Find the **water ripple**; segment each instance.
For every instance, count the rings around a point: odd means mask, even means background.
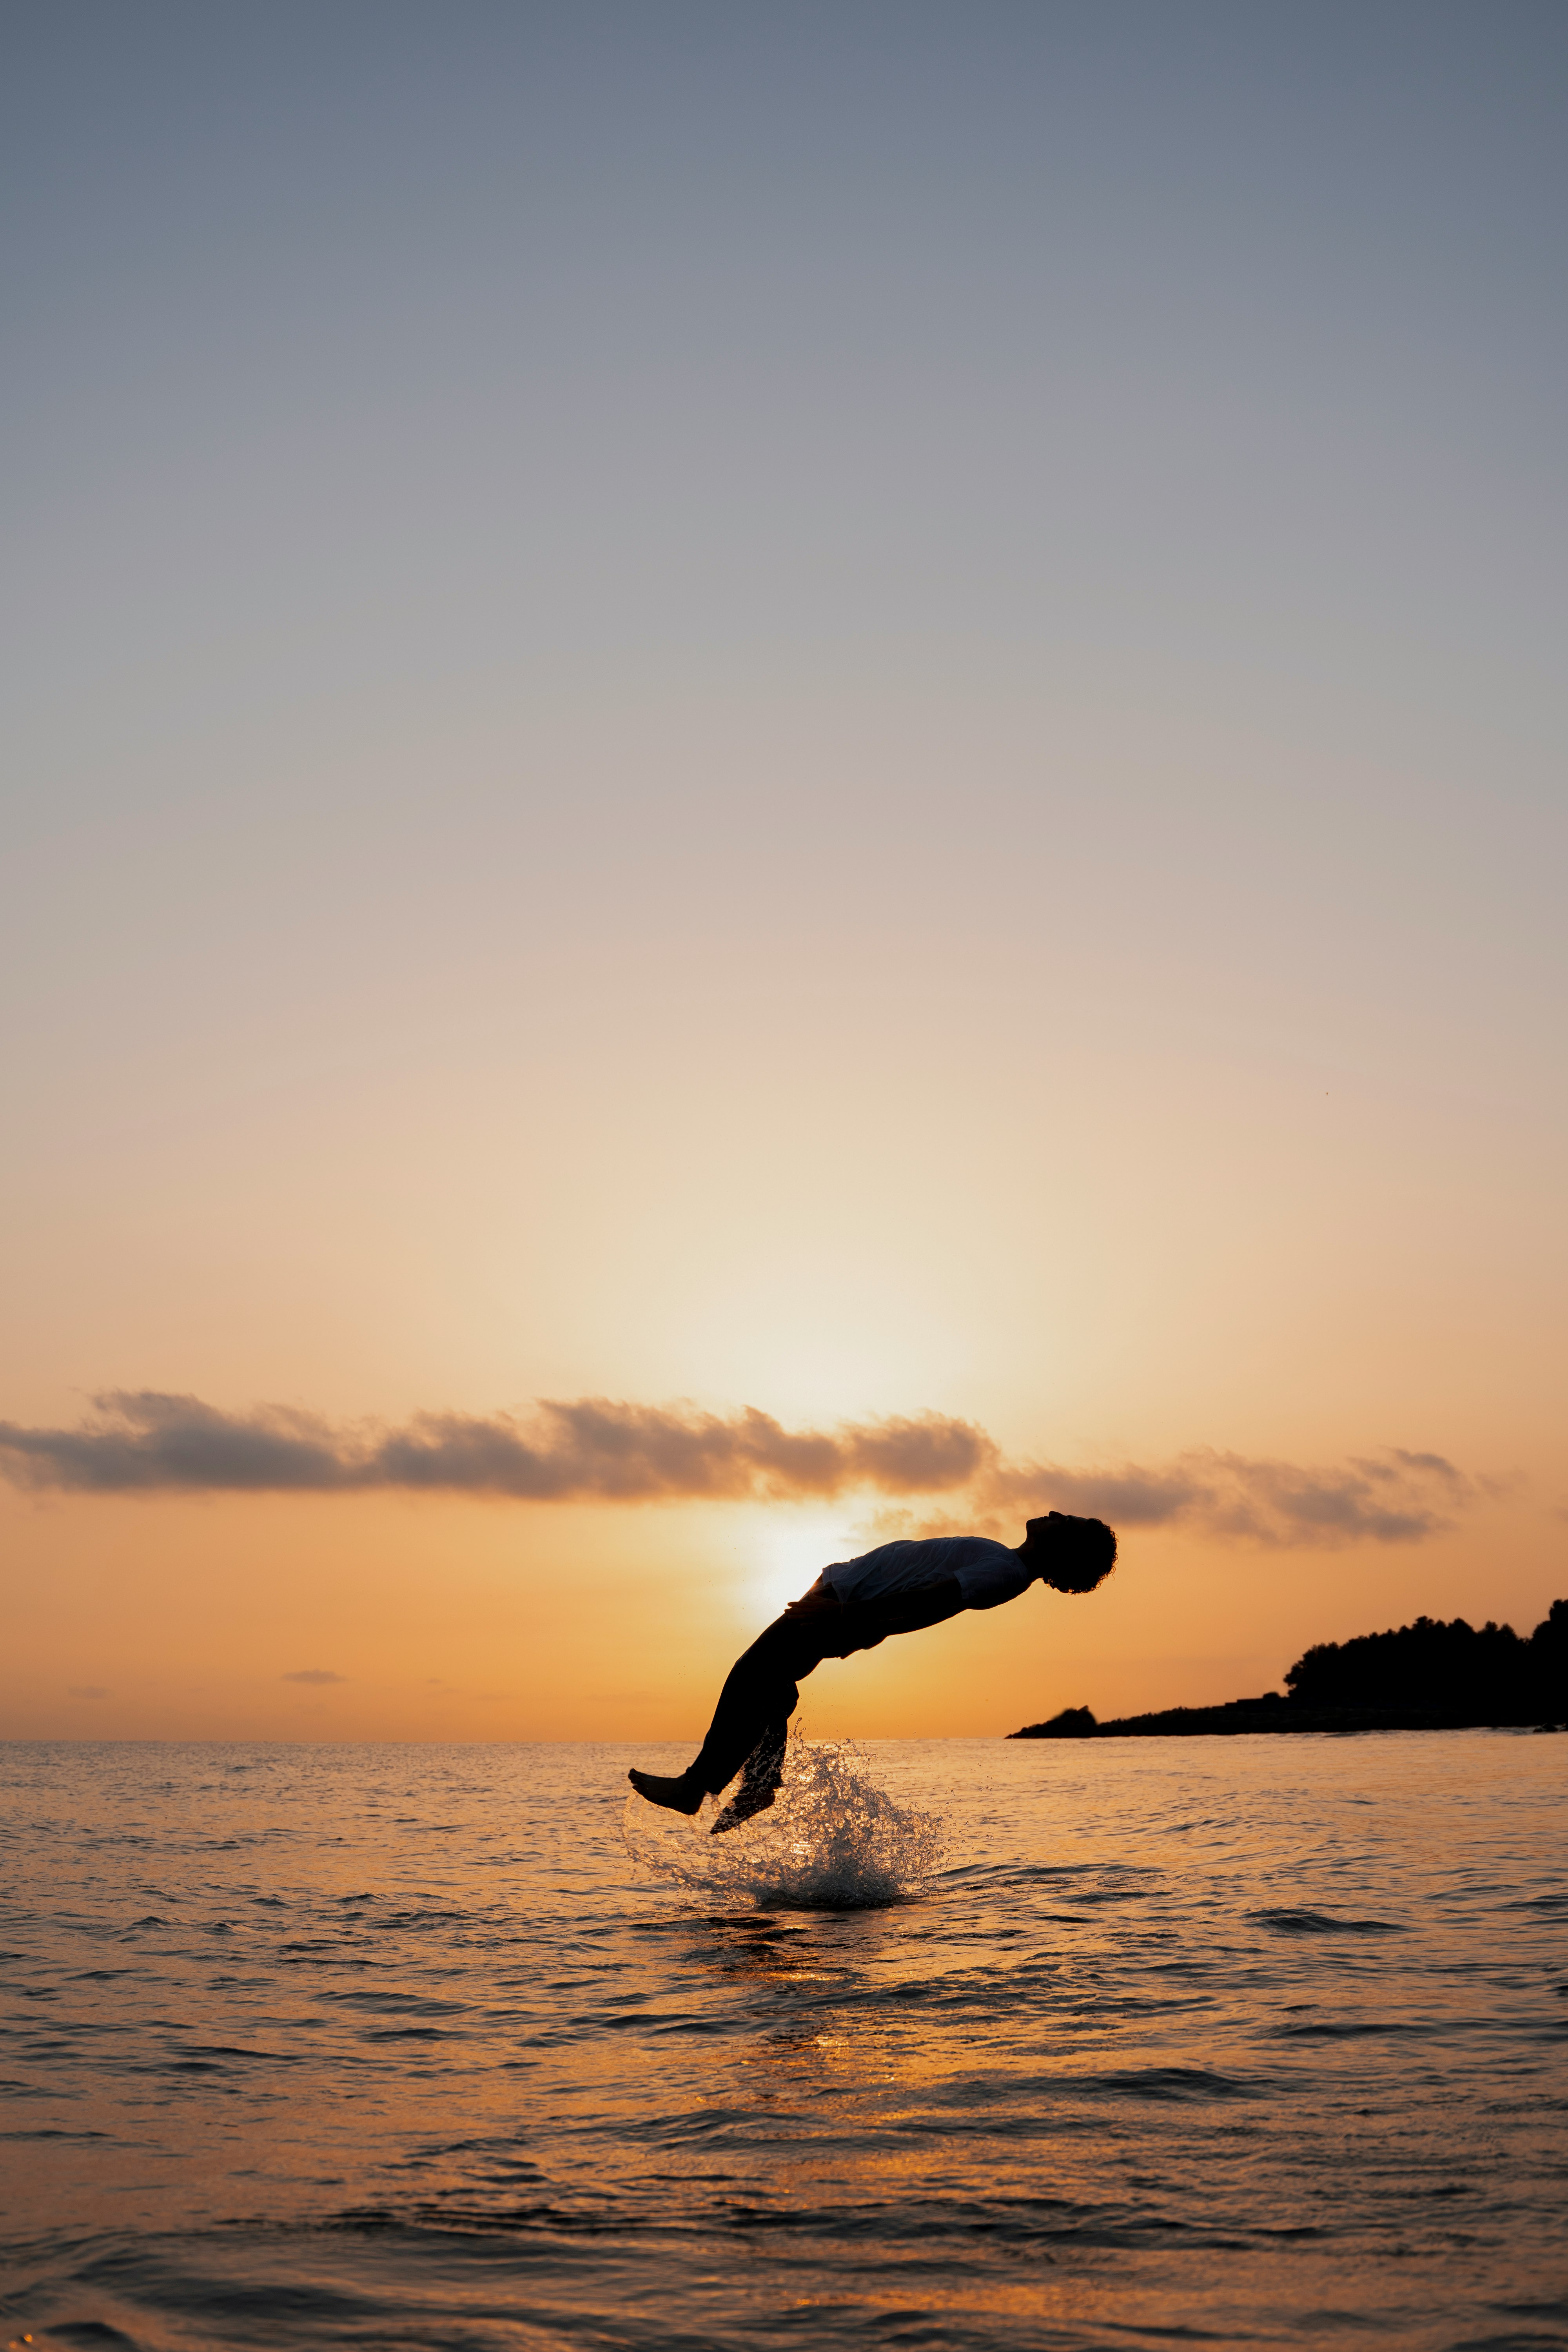
[[[0,2340],[189,2352],[334,2347],[451,2352],[677,2352],[868,2344],[1018,2352],[1171,2341],[1568,2347],[1562,2130],[1568,2113],[1568,1807],[1552,1742],[1474,1734],[1334,1742],[907,1743],[803,1755],[777,1817],[729,1842],[626,1813],[624,1754],[584,1748],[9,1748],[0,1752],[5,2285]]]

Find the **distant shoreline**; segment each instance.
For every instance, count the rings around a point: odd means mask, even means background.
[[[1306,1708],[1282,1698],[1274,1702],[1237,1701],[1212,1706],[1177,1707],[1145,1715],[1098,1723],[1087,1708],[1064,1711],[1071,1721],[1059,1717],[1005,1735],[1010,1739],[1072,1739],[1120,1738],[1225,1737],[1261,1734],[1279,1736],[1399,1731],[1452,1731],[1481,1728],[1549,1732],[1568,1728],[1562,1724],[1528,1717],[1499,1722],[1495,1716],[1468,1712],[1458,1714],[1409,1709]]]
[[[1568,1599],[1559,1599],[1527,1639],[1491,1621],[1477,1630],[1461,1618],[1447,1623],[1424,1616],[1399,1629],[1312,1646],[1285,1674],[1286,1689],[1209,1706],[1180,1706],[1100,1723],[1088,1706],[1073,1707],[1006,1736],[1019,1739],[1309,1734],[1502,1728],[1548,1731],[1568,1727]]]

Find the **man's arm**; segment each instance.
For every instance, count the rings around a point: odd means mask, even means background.
[[[862,1603],[850,1602],[842,1605],[837,1625],[823,1628],[824,1655],[845,1656],[876,1646],[889,1637],[925,1629],[962,1612],[966,1605],[957,1578],[949,1578],[929,1587]]]
[[[892,1595],[867,1606],[885,1617],[887,1633],[905,1633],[928,1628],[962,1612],[967,1605],[957,1577],[948,1577],[936,1584],[907,1593]]]
[[[996,1608],[1020,1596],[1035,1580],[1032,1575],[1025,1575],[1013,1581],[993,1585],[976,1593],[963,1605],[973,1610],[988,1610]]]

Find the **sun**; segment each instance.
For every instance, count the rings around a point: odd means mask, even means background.
[[[753,1541],[753,1565],[746,1587],[766,1622],[771,1622],[808,1588],[823,1567],[851,1556],[862,1547],[851,1533],[849,1516],[841,1509],[831,1510],[817,1507],[783,1507],[760,1517]]]

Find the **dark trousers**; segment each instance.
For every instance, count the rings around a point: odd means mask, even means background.
[[[922,1591],[871,1602],[840,1602],[829,1593],[812,1593],[793,1603],[739,1658],[723,1685],[710,1730],[689,1773],[706,1790],[716,1794],[730,1782],[770,1730],[782,1755],[783,1727],[798,1702],[798,1685],[826,1657],[843,1657],[876,1646],[891,1634],[917,1631],[959,1613],[965,1605],[956,1578]]]

